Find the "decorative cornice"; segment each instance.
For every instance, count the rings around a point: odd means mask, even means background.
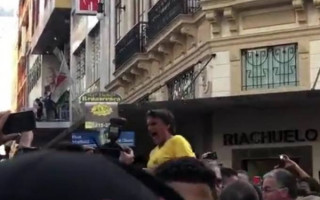
[[[223,12],[224,17],[228,20],[230,29],[230,32],[238,32],[239,26],[238,27],[237,13],[234,8],[230,7],[224,9],[224,14]]]
[[[190,24],[186,24],[180,29],[180,33],[186,35],[190,36],[194,38],[196,38],[197,34],[197,29],[196,25]]]
[[[296,12],[299,24],[300,23],[306,23],[307,21],[307,15],[305,9],[305,0],[292,0],[292,5],[294,8]]]
[[[158,49],[158,53],[159,52],[165,55],[170,55],[171,52],[169,47],[168,46],[164,44],[160,44],[158,47],[157,51]]]
[[[148,57],[151,61],[155,61],[160,63],[161,59],[162,61],[162,56],[155,52],[150,52],[148,53]]]
[[[185,42],[182,36],[183,35],[181,35],[177,33],[174,33],[170,35],[169,41],[176,44],[183,45]]]
[[[220,35],[221,31],[221,17],[218,11],[214,10],[210,10],[206,11],[206,19],[211,23],[212,29],[212,34],[216,35]]]

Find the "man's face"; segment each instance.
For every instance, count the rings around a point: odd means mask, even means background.
[[[262,192],[263,194],[263,199],[266,200],[280,200],[289,199],[288,193],[286,189],[287,188],[279,188],[277,184],[276,179],[271,177],[267,177],[269,178],[265,178],[263,182]]]
[[[186,200],[213,200],[213,198],[212,191],[208,185],[200,183],[199,184],[193,183],[175,182],[171,182],[167,184],[171,187]]]
[[[147,117],[147,125],[148,131],[150,134],[153,140],[153,142],[157,145],[162,145],[166,140],[166,135],[168,131],[169,126],[167,125],[160,119],[159,118]]]

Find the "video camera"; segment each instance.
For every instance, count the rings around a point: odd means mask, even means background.
[[[124,118],[118,117],[120,118],[111,118],[109,122],[111,123],[107,129],[108,139],[110,139],[110,142],[116,142],[119,138],[121,134],[121,132],[123,128],[127,122],[128,121]]]
[[[121,151],[126,151],[126,149],[121,146],[121,145],[117,143],[117,141],[120,137],[122,131],[127,121],[125,118],[118,117],[120,118],[111,118],[109,122],[111,123],[105,132],[105,136],[106,134],[109,141],[105,144],[98,148],[98,151],[102,154],[109,157],[114,157],[112,158],[118,159]]]

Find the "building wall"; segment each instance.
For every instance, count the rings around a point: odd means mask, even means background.
[[[105,1],[105,17],[99,21],[96,15],[89,16],[72,14],[71,17],[70,56],[70,73],[73,81],[73,85],[71,88],[71,100],[73,111],[73,121],[77,121],[83,115],[79,101],[79,97],[86,92],[101,91],[105,90],[103,86],[109,83],[113,77],[114,63],[113,65],[114,57],[114,52],[115,38],[114,30],[115,32],[115,1]],[[82,81],[77,81],[77,62],[79,51],[83,45],[85,48],[85,70],[86,72]],[[93,62],[95,62],[93,58],[92,42],[94,39],[93,35],[96,30],[100,41],[100,48],[98,70],[94,74],[93,67]],[[76,92],[80,89],[81,92]]]
[[[294,1],[264,2],[254,1],[250,4],[244,3],[240,6],[241,1],[235,1],[228,5],[213,1],[201,1],[202,11],[190,16],[178,17],[164,28],[152,41],[148,41],[145,53],[134,56],[118,70],[115,71],[115,80],[106,86],[107,90],[115,92],[123,96],[126,103],[132,103],[137,101],[150,93],[150,101],[160,101],[167,100],[169,96],[165,84],[187,69],[192,67],[196,71],[201,69],[201,65],[192,65],[200,61],[205,64],[210,54],[216,54],[196,82],[196,98],[255,94],[280,92],[287,91],[308,90],[312,88],[319,67],[318,50],[320,36],[320,15],[315,2],[307,1]],[[242,50],[279,45],[290,44],[298,43],[297,64],[298,86],[284,86],[272,89],[262,89],[242,90],[242,61],[241,54]],[[132,24],[129,18],[132,14],[133,2],[126,2],[126,10],[123,14],[124,21],[121,25],[122,32],[128,32]],[[140,69],[144,71],[137,74]],[[161,86],[165,86],[157,90]]]
[[[253,108],[231,109],[215,112],[212,117],[212,136],[213,134],[212,143],[212,150],[217,152],[220,161],[227,167],[232,167],[232,150],[237,149],[244,149],[267,148],[271,149],[277,147],[291,147],[311,145],[312,146],[313,172],[314,177],[317,177],[320,169],[320,164],[319,162],[320,150],[319,146],[320,140],[319,136],[316,142],[306,142],[263,144],[240,145],[230,146],[224,146],[223,135],[228,134],[239,133],[237,134],[245,133],[249,134],[255,131],[289,130],[298,130],[301,137],[307,129],[316,129],[319,133],[320,129],[317,117],[320,113],[320,107],[288,108],[282,107],[284,108],[270,108],[266,109],[260,108],[255,109]]]

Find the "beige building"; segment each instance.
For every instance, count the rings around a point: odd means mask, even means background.
[[[285,153],[297,160],[309,173],[318,178],[320,170],[319,158],[320,154],[318,134],[320,130],[318,119],[320,112],[319,101],[320,35],[320,0],[231,0],[227,1],[207,0],[178,0],[141,1],[117,0],[116,5],[116,47],[114,80],[105,87],[106,90],[120,94],[127,105],[122,105],[123,114],[131,120],[133,129],[142,134],[137,134],[137,139],[142,141],[138,150],[146,149],[146,131],[143,125],[144,113],[147,108],[166,107],[174,111],[177,117],[178,130],[190,140],[196,152],[201,153],[210,150],[217,151],[220,160],[226,165],[249,170],[251,175],[260,175],[278,163],[279,154]],[[137,119],[140,115],[142,120]]]

